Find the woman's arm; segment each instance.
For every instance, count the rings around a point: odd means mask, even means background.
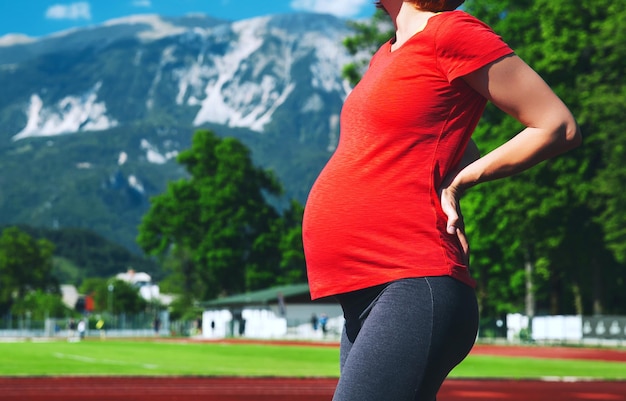
[[[454,203],[448,202],[445,204],[442,197],[442,207],[448,218],[447,225],[447,231],[451,234],[456,234],[462,247],[463,252],[465,256],[465,263],[469,265],[469,243],[465,235],[463,218],[458,198],[454,199]],[[471,139],[470,139],[459,164],[456,170],[452,171],[447,175],[442,184],[442,191],[445,191],[449,184],[460,171],[475,161],[480,158],[480,152],[475,142]]]
[[[517,56],[513,55],[498,60],[464,77],[465,81],[499,108],[522,123],[526,128],[501,146],[462,169],[449,186],[461,191],[480,183],[513,175],[523,171],[545,160],[578,146],[581,142],[581,134],[578,126],[570,111],[538,74]]]
[[[545,160],[578,146],[581,142],[581,133],[576,121],[567,107],[536,72],[518,57],[511,55],[500,59],[462,78],[468,84],[502,110],[522,123],[526,128],[511,139],[489,153],[467,165],[458,172],[441,191],[442,206],[448,217],[448,233],[459,235],[462,223],[459,217],[458,202],[462,192],[480,183],[510,176],[523,171]]]

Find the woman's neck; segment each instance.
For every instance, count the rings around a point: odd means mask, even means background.
[[[388,13],[394,23],[396,31],[395,36],[395,40],[392,47],[395,48],[401,47],[403,43],[416,34],[424,29],[430,17],[436,14],[432,12],[418,10],[414,5],[408,2],[402,2],[402,5],[395,11],[393,10]]]

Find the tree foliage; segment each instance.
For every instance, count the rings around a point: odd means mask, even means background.
[[[93,297],[94,305],[94,312],[99,313],[108,313],[112,315],[117,315],[122,313],[133,314],[137,314],[146,311],[147,301],[140,296],[139,289],[124,280],[93,277],[85,280],[79,288],[81,293],[89,295]]]
[[[64,227],[54,229],[21,225],[17,228],[36,239],[44,239],[54,244],[54,264],[52,273],[59,283],[79,285],[86,277],[99,277],[106,278],[131,269],[148,273],[157,280],[162,277],[161,269],[155,262],[132,252],[122,246],[107,239],[91,230],[71,227]]]
[[[344,40],[343,44],[351,55],[354,56],[354,61],[344,66],[342,72],[342,76],[348,80],[352,85],[356,85],[367,68],[371,55],[377,50],[379,46],[390,38],[393,33],[393,26],[386,13],[382,9],[377,9],[375,13],[369,21],[358,22],[350,22],[349,24],[355,33]]]
[[[54,248],[53,244],[46,240],[38,240],[30,236],[16,227],[8,227],[1,232],[0,239],[0,315],[4,314],[10,310],[17,300],[22,300],[30,292],[41,290],[46,293],[59,293],[58,284],[52,276],[52,259]]]
[[[626,68],[626,35],[625,31],[626,3],[606,0],[585,0],[578,2],[559,0],[467,0],[464,9],[492,26],[515,51],[543,77],[572,110],[583,130],[584,144],[579,149],[541,164],[522,174],[473,188],[464,198],[462,203],[472,247],[472,267],[478,282],[478,292],[483,314],[493,316],[506,312],[523,311],[526,292],[525,266],[533,266],[533,290],[540,313],[624,313],[624,265],[626,261],[626,196],[623,190],[626,184],[626,170],[622,162],[626,157],[625,122],[619,115],[626,109],[626,84],[622,76]],[[508,140],[524,127],[490,104],[473,136],[482,152],[486,153]],[[357,35],[346,42],[352,54],[370,50],[393,34],[381,29],[379,11],[370,22],[357,25]],[[359,80],[353,73],[359,69],[356,64],[346,68],[345,76],[353,82]],[[377,28],[383,33],[382,37],[374,33]]]
[[[293,229],[267,199],[281,194],[282,189],[273,174],[254,165],[248,149],[236,138],[220,138],[209,130],[199,130],[194,135],[190,149],[180,153],[177,160],[189,172],[189,177],[169,184],[166,192],[153,198],[150,207],[139,228],[138,243],[147,254],[160,257],[172,275],[168,280],[169,285],[176,287],[189,301],[210,299],[224,293],[237,293],[274,284],[281,273],[281,252],[279,248],[284,232]]]
[[[279,269],[276,273],[276,283],[281,285],[306,282],[306,268],[302,238],[302,224],[304,208],[300,203],[295,200],[291,202],[290,208],[286,210],[280,223],[281,233],[279,245],[280,259]]]
[[[37,290],[28,292],[24,297],[16,300],[11,309],[13,316],[28,316],[33,320],[37,320],[41,321],[49,317],[58,317],[71,316],[74,312],[64,304],[60,293],[56,293],[46,292],[38,288]]]
[[[515,288],[515,283],[506,279],[517,275],[527,260],[537,267],[535,277],[537,300],[542,311],[553,313],[619,313],[624,285],[623,280],[613,278],[623,270],[625,238],[623,227],[626,215],[620,206],[626,205],[622,188],[626,182],[625,170],[618,161],[623,160],[624,136],[616,133],[626,128],[618,113],[625,108],[626,86],[619,71],[625,71],[623,21],[626,5],[608,1],[583,1],[575,3],[559,0],[492,1],[467,1],[467,11],[491,24],[526,62],[539,72],[571,109],[581,125],[585,141],[581,148],[540,165],[521,175],[489,184],[469,194],[464,201],[469,218],[468,230],[472,233],[474,255],[483,258],[482,262],[475,260],[485,297],[500,298],[502,288]],[[515,134],[517,123],[493,107],[489,107],[475,137],[482,149],[488,151]],[[504,258],[491,258],[493,245],[506,250]],[[511,306],[520,309],[520,291]],[[504,273],[492,281],[494,270]]]

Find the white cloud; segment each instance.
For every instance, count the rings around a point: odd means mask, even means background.
[[[87,2],[76,2],[78,3],[64,4],[56,4],[49,7],[46,12],[46,18],[53,19],[69,19],[76,20],[80,19],[91,20],[91,15],[90,4]]]
[[[151,0],[135,0],[131,3],[135,7],[143,7],[148,8],[152,7],[152,4]]]
[[[290,6],[295,9],[299,10],[331,14],[341,17],[349,17],[357,15],[364,7],[371,4],[372,0],[292,0]]]

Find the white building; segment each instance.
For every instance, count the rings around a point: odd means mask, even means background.
[[[202,317],[202,326],[201,337],[208,338],[242,337],[263,339],[274,338],[300,338],[311,339],[338,338],[344,323],[342,309],[334,298],[327,298],[319,300],[311,301],[308,284],[296,284],[276,287],[244,294],[221,298],[203,304],[205,310]],[[323,316],[327,318],[326,331],[322,330],[321,320]]]
[[[60,289],[62,296],[62,301],[68,308],[73,309],[75,308],[78,300],[80,296],[77,289],[74,285],[68,284],[60,284]]]
[[[173,296],[161,293],[158,285],[153,283],[150,275],[144,272],[136,272],[131,269],[124,273],[120,273],[115,276],[116,279],[126,282],[138,288],[140,296],[147,301],[157,301],[163,305],[169,305],[173,300]]]

